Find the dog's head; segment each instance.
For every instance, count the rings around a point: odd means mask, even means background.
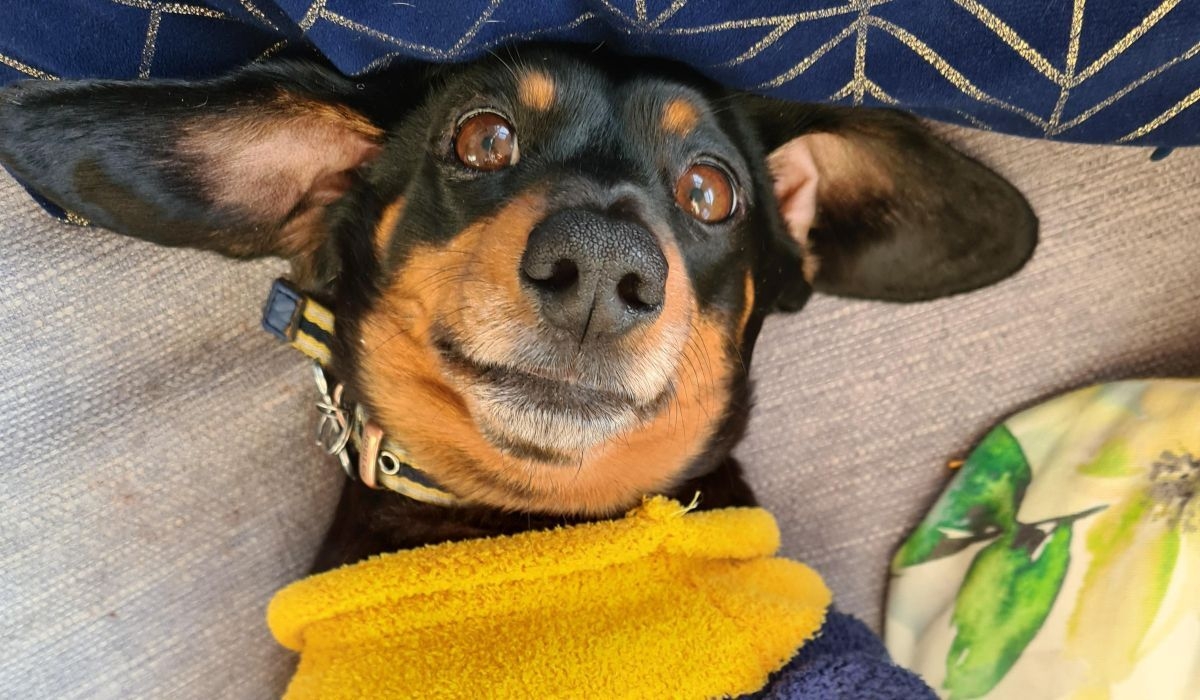
[[[994,173],[929,135],[915,120],[894,112],[793,105],[728,92],[677,66],[553,49],[535,49],[462,66],[357,83],[313,64],[288,62],[252,67],[227,78],[201,82],[22,84],[0,93],[0,160],[51,200],[101,226],[159,243],[203,248],[238,257],[281,256],[292,260],[298,282],[332,301],[338,316],[336,370],[378,423],[449,489],[470,502],[529,511],[602,515],[713,469],[740,435],[748,407],[747,362],[763,318],[775,309],[799,309],[813,290],[894,301],[922,300],[969,290],[1011,275],[1028,258],[1036,240],[1036,221],[1020,194]]]

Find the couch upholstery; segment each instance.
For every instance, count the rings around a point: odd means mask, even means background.
[[[311,444],[313,390],[304,361],[257,329],[257,309],[280,263],[235,263],[207,254],[165,249],[54,221],[6,176],[0,176],[0,654],[0,698],[263,698],[278,696],[294,662],[270,640],[262,615],[270,594],[305,571],[338,495],[339,473]],[[1004,415],[1060,390],[1103,379],[1200,372],[1200,231],[1200,152],[1180,150],[1163,162],[1149,162],[1147,150],[1059,145],[947,128],[950,136],[997,166],[1028,193],[1043,221],[1043,244],[1020,276],[980,293],[913,307],[817,298],[801,314],[769,320],[754,358],[759,400],[749,437],[739,450],[764,501],[782,521],[786,551],[824,573],[842,608],[878,625],[889,554],[935,496],[947,475],[944,465]]]

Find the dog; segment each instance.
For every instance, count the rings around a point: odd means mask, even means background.
[[[353,79],[308,59],[275,60],[211,80],[25,82],[0,91],[0,162],[47,200],[101,227],[163,245],[199,248],[241,259],[277,256],[291,261],[293,299],[326,308],[337,323],[328,340],[326,411],[340,421],[340,455],[368,452],[389,476],[404,462],[416,492],[349,479],[313,571],[324,571],[380,553],[614,517],[654,493],[709,509],[755,502],[731,451],[744,432],[751,405],[750,360],[764,317],[801,309],[813,292],[909,303],[962,293],[1002,280],[1020,269],[1037,245],[1037,219],[1020,193],[1002,177],[935,137],[913,117],[890,110],[795,104],[729,91],[679,64],[562,46],[535,46],[469,63]],[[375,482],[371,458],[363,478]]]

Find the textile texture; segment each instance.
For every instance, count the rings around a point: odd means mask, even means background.
[[[662,56],[684,61],[727,85],[795,100],[900,106],[930,117],[1015,134],[1088,142],[1170,145],[1196,144],[1200,131],[1200,0],[1105,0],[1041,3],[1018,0],[818,0],[801,4],[784,0],[629,0],[457,0],[365,3],[354,0],[196,0],[174,3],[139,0],[0,0],[0,83],[31,76],[41,78],[210,76],[267,56],[315,48],[345,73],[357,75],[414,61],[454,62],[480,57],[516,40],[564,41],[607,46],[625,53]]]
[[[0,566],[0,698],[277,698],[293,671],[289,653],[274,645],[261,619],[272,592],[305,573],[336,501],[341,474],[311,443],[314,398],[305,361],[258,330],[258,310],[280,263],[236,263],[203,253],[163,249],[46,217],[14,182],[0,174]],[[952,138],[1008,176],[1030,197],[1043,225],[1043,241],[1030,265],[1012,281],[970,295],[911,307],[817,298],[800,314],[768,319],[755,356],[757,402],[749,434],[738,452],[762,501],[780,519],[784,553],[821,571],[843,608],[877,626],[888,557],[927,509],[950,472],[936,465],[963,455],[988,426],[1042,397],[1101,380],[1200,373],[1199,245],[1200,152],[1182,150],[1157,164],[1141,149],[1077,147],[946,128]],[[979,61],[1010,60],[1028,75],[997,87],[937,46],[959,35],[897,23],[929,49],[900,40],[872,18],[845,32],[860,13],[875,18],[885,3],[815,6],[812,16],[750,21],[712,32],[700,25],[688,3],[645,3],[648,29],[641,29],[640,3],[596,3],[576,28],[604,27],[603,39],[628,51],[661,39],[760,33],[741,47],[696,59],[714,75],[757,64],[758,58],[736,59],[761,42],[778,75],[800,66],[795,78],[767,91],[822,100],[851,85],[845,100],[873,103],[871,84],[929,115],[1028,134],[1108,142],[1154,126],[1126,143],[1165,144],[1196,142],[1197,1],[1074,4],[1064,25],[1061,7],[959,1],[908,4],[920,20],[995,27],[961,41]],[[348,2],[316,2],[292,19],[255,0],[201,6],[183,3],[0,0],[1,78],[211,74],[301,45],[289,22],[309,36],[342,33],[344,49],[366,55],[332,57],[344,71],[362,70],[381,55],[458,58],[504,38],[506,28],[537,15],[526,3],[479,2],[475,14],[450,3],[384,3],[425,18],[400,27],[458,28],[437,48],[367,27]],[[944,88],[948,102],[923,104],[877,71],[891,68],[911,74],[924,99]],[[1048,85],[1052,98],[1028,118],[1011,110],[1027,85]],[[772,17],[768,2],[741,2],[734,11]],[[1074,79],[1065,80],[1072,36],[1078,36]],[[945,87],[956,73],[970,79],[969,93]],[[884,61],[877,52],[889,46],[908,58]],[[1135,59],[1135,49],[1153,45],[1162,55]],[[844,22],[816,40],[807,29]],[[1047,129],[1061,98],[1060,133]],[[976,20],[983,4],[1003,22]],[[803,38],[808,52],[777,47]],[[1105,12],[1125,13],[1126,21],[1101,22]]]
[[[235,263],[209,254],[164,248],[58,222],[44,214],[14,182],[0,177],[0,466],[0,698],[278,698],[293,670],[292,654],[274,644],[262,619],[272,593],[305,574],[336,504],[341,471],[312,445],[316,400],[306,359],[258,329],[260,307],[281,263]],[[1031,263],[1014,279],[972,294],[911,307],[817,297],[801,313],[768,318],[751,367],[757,394],[748,436],[737,451],[763,504],[780,521],[783,554],[819,571],[843,608],[878,628],[888,559],[953,473],[941,465],[963,456],[982,433],[1017,409],[1069,389],[1115,378],[1200,375],[1200,248],[1195,241],[1200,213],[1200,152],[1181,150],[1162,162],[1149,162],[1147,150],[1056,145],[955,129],[947,136],[1007,175],[1029,196],[1042,221],[1042,241]]]
[[[831,595],[815,571],[775,555],[780,537],[773,518],[760,508],[742,508],[690,513],[681,504],[658,496],[618,520],[441,545],[385,555],[305,579],[281,591],[271,602],[267,619],[279,643],[301,653],[299,667],[285,694],[289,700],[379,697],[473,698],[582,697],[612,698],[723,697],[757,691],[823,626]],[[888,686],[864,688],[874,693]]]
[[[877,700],[934,700],[933,691],[916,675],[893,664],[881,640],[858,619],[831,609],[819,636],[805,645],[780,673],[774,676],[766,689],[740,700],[828,700],[832,699]]]
[[[1003,699],[1104,697],[1114,700],[1192,700],[1200,695],[1200,610],[1200,380],[1121,381],[1072,392],[1010,417],[983,438],[937,503],[896,554],[888,604],[887,642],[897,659],[918,671],[946,697]]]

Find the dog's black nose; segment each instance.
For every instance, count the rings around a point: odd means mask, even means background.
[[[551,215],[531,231],[521,265],[523,282],[537,297],[541,316],[549,323],[580,338],[623,334],[639,324],[652,320],[663,306],[668,268],[667,262],[654,236],[645,228],[628,221],[613,219],[587,210],[569,209]]]

